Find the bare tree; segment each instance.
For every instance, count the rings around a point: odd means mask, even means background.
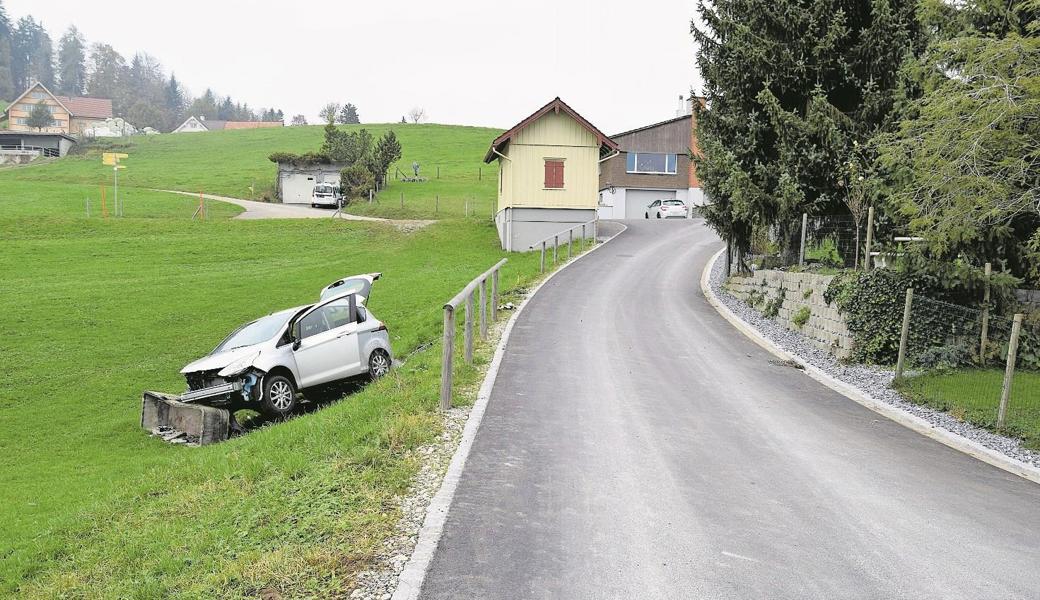
[[[304,126],[308,124],[305,116],[301,114],[297,114],[292,118],[291,125],[294,126]]]
[[[341,105],[334,102],[329,102],[319,112],[319,116],[326,124],[335,124],[336,118],[340,111]]]
[[[409,115],[410,120],[414,123],[419,123],[424,121],[426,117],[426,112],[424,108],[417,106],[410,110]]]

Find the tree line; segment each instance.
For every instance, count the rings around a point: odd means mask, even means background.
[[[759,239],[796,240],[790,231],[800,225],[800,215],[850,215],[858,222],[873,205],[880,233],[904,232],[925,238],[913,251],[911,261],[940,276],[954,268],[979,269],[985,261],[1026,280],[1040,278],[1040,0],[698,0],[699,19],[690,27],[698,47],[696,60],[704,80],[705,107],[697,112],[700,152],[694,157],[702,184],[712,203],[704,209],[707,222],[746,256]]]
[[[221,96],[208,87],[199,97],[193,97],[172,73],[167,76],[158,60],[144,52],[136,53],[129,61],[111,46],[100,42],[90,44],[76,26],[72,26],[59,38],[56,48],[46,29],[30,15],[12,22],[0,0],[0,99],[12,100],[38,80],[55,94],[73,96],[85,95],[112,99],[114,113],[139,128],[152,127],[165,132],[174,129],[190,115],[200,116],[213,120],[284,121],[283,111],[272,108],[253,108],[228,96]]]

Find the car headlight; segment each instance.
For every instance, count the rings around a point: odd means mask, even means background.
[[[221,377],[228,377],[238,375],[240,374],[252,366],[255,359],[259,356],[259,352],[251,355],[248,355],[231,363],[227,366],[219,371],[218,374]]]

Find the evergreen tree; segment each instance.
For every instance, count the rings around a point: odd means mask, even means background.
[[[122,103],[126,95],[122,93],[127,75],[127,68],[124,57],[108,44],[96,43],[92,45],[89,62],[90,66],[87,88],[87,93],[92,96],[113,99],[114,109],[117,114],[122,114],[124,107]]]
[[[60,93],[71,96],[78,96],[83,94],[87,83],[85,41],[82,35],[75,26],[70,26],[66,33],[62,36],[59,42],[58,59],[58,72],[59,82],[58,89]]]
[[[185,104],[184,92],[176,78],[172,73],[164,88],[164,105],[167,111],[173,115],[175,120],[181,116],[184,110]]]
[[[52,114],[47,104],[41,100],[34,105],[26,122],[26,125],[31,128],[34,128],[40,131],[44,128],[49,127],[53,124],[53,119]]]
[[[12,72],[13,57],[12,52],[12,28],[4,6],[0,0],[0,99],[12,100],[21,92],[16,87]]]
[[[53,50],[50,38],[44,28],[30,16],[20,18],[12,35],[12,72],[15,84],[21,91],[27,88],[33,83],[39,81],[49,88],[53,87],[54,83]]]
[[[359,124],[360,120],[356,106],[350,103],[343,104],[343,106],[338,115],[338,122],[342,124]]]
[[[218,108],[216,118],[219,120],[234,120],[235,116],[235,109],[230,96],[227,96],[221,103]]]
[[[696,158],[702,183],[712,203],[705,211],[706,220],[722,235],[733,240],[741,252],[749,250],[752,231],[794,226],[800,213],[822,214],[843,212],[845,167],[856,145],[863,145],[876,131],[892,124],[891,114],[901,93],[900,68],[909,52],[918,52],[921,45],[913,0],[700,0],[697,7],[704,27],[691,27],[698,46],[697,61],[704,80],[707,108],[698,111],[698,133],[704,155]]]

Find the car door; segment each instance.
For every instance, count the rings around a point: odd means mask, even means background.
[[[353,376],[360,372],[360,351],[357,327],[355,295],[351,294],[335,298],[313,309],[298,320],[294,327],[294,334],[299,343],[293,352],[300,378],[299,387],[305,388]]]
[[[373,282],[380,278],[381,273],[370,273],[342,278],[333,282],[321,290],[319,296],[320,300],[325,300],[332,297],[350,293],[356,294],[360,298],[362,302],[369,297]]]
[[[661,201],[659,200],[655,200],[650,204],[649,209],[649,216],[653,218],[659,216],[659,208]]]

